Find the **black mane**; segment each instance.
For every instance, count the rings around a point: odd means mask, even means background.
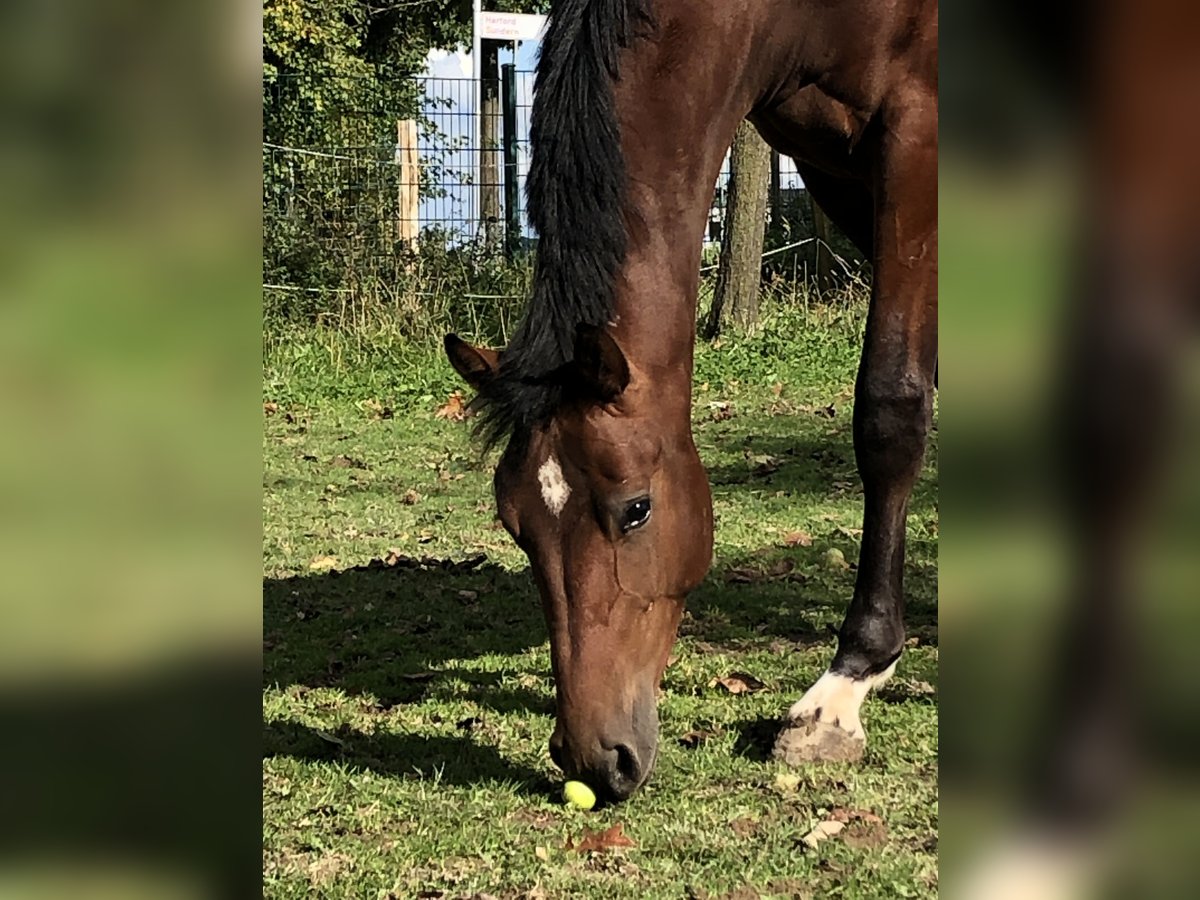
[[[480,430],[489,447],[507,438],[523,436],[554,413],[562,398],[562,384],[553,374],[572,359],[575,332],[579,324],[606,325],[614,316],[614,281],[627,251],[623,210],[625,174],[612,88],[617,75],[617,54],[635,38],[635,29],[650,23],[649,0],[560,0],[554,4],[539,56],[531,123],[532,160],[526,188],[528,213],[539,238],[533,293],[523,319],[503,355],[498,375],[482,389],[475,403],[481,414]]]

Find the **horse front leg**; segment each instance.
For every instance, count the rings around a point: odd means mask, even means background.
[[[837,653],[828,669],[788,712],[793,725],[780,734],[775,754],[789,762],[860,758],[866,741],[859,710],[869,690],[885,681],[893,672],[905,642],[903,576],[908,500],[922,465],[930,421],[937,352],[937,106],[920,100],[890,115],[876,182],[875,273],[863,351],[856,384],[853,426],[856,459],[864,490],[863,538],[854,593],[839,634]]]

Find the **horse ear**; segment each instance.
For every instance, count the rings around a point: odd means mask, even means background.
[[[462,340],[455,334],[447,334],[444,339],[444,348],[452,366],[472,388],[479,390],[495,376],[499,368],[500,351],[474,346]]]
[[[577,328],[574,349],[574,366],[577,374],[601,402],[610,402],[622,393],[629,383],[630,375],[628,364],[622,350],[605,328],[580,322]]]

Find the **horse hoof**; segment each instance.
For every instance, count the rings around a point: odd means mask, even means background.
[[[790,723],[781,731],[776,740],[772,754],[774,758],[792,766],[815,762],[859,762],[865,751],[866,741],[862,735],[853,735],[836,725],[811,718]]]

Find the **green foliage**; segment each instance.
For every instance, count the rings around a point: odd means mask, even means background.
[[[408,79],[422,71],[430,49],[454,49],[471,44],[471,5],[460,0],[265,0],[263,10],[263,77],[264,139],[289,146],[358,146],[379,127],[370,121],[374,113],[386,113],[392,120],[415,115],[416,92]],[[499,0],[488,5],[500,11],[544,12],[549,0]]]
[[[263,149],[264,282],[311,292],[304,303],[281,306],[312,312],[315,299],[335,290],[349,289],[359,297],[376,295],[393,277],[396,170],[392,160],[397,119],[418,119],[424,145],[421,196],[438,196],[445,178],[444,160],[466,140],[441,134],[422,114],[421,84],[413,77],[423,70],[429,51],[471,45],[471,5],[460,0],[265,0],[263,11]],[[549,7],[545,0],[503,0],[488,6],[503,11],[539,12]]]

